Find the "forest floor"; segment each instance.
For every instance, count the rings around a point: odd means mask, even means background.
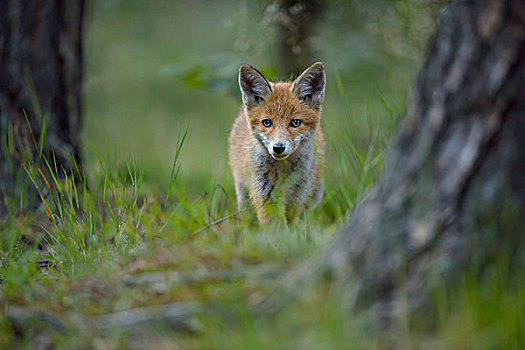
[[[357,202],[367,186],[375,181],[383,161],[382,147],[359,155],[351,152],[359,179],[336,190],[347,190],[338,197],[329,192],[320,206],[289,226],[278,220],[271,225],[259,226],[251,210],[237,211],[229,188],[214,186],[197,199],[188,200],[179,177],[179,156],[185,137],[181,135],[166,192],[151,193],[142,188],[144,169],[131,160],[120,164],[109,153],[99,157],[102,174],[88,189],[84,182],[58,175],[49,164],[46,171],[29,164],[26,172],[41,196],[39,209],[31,215],[10,215],[1,223],[0,348],[35,348],[238,349],[341,349],[408,348],[460,349],[483,348],[519,348],[524,342],[522,313],[525,305],[525,278],[510,285],[504,276],[509,267],[500,262],[495,267],[490,280],[478,280],[475,270],[464,277],[457,290],[435,289],[432,302],[438,312],[429,316],[433,328],[421,330],[408,319],[399,323],[401,328],[386,332],[371,330],[362,315],[348,313],[339,303],[337,291],[325,286],[299,291],[298,296],[275,310],[273,305],[291,273],[321,251],[346,219],[333,209],[346,206],[333,198],[349,198]]]

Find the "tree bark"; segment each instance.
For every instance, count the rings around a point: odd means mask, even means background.
[[[322,276],[343,288],[344,304],[353,309],[366,309],[376,318],[389,320],[400,313],[412,312],[427,304],[429,291],[436,283],[454,285],[454,280],[466,265],[483,270],[497,253],[503,251],[519,263],[516,253],[523,251],[525,195],[525,4],[522,0],[458,0],[450,3],[443,13],[425,63],[419,72],[412,99],[387,158],[385,169],[379,181],[353,213],[351,218],[316,264],[321,266]]]
[[[279,52],[279,59],[277,63],[278,71],[282,78],[290,78],[293,74],[297,74],[313,63],[313,48],[310,42],[312,31],[322,12],[323,4],[323,0],[279,0],[279,9],[276,18],[278,28],[277,35],[277,45]]]
[[[45,114],[47,123],[43,151],[51,161],[55,156],[58,169],[72,170],[75,164],[80,165],[79,136],[81,120],[81,95],[83,62],[82,49],[82,19],[85,0],[6,0],[0,2],[0,134],[1,138],[0,149],[0,214],[6,207],[8,198],[19,193],[22,180],[25,176],[22,153],[29,147],[34,156],[37,152],[32,139],[40,140]],[[27,116],[31,127],[28,126],[24,112]]]

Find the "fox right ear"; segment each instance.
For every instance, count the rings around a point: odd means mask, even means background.
[[[299,100],[306,105],[312,108],[320,108],[324,100],[326,82],[326,78],[324,66],[322,62],[316,62],[308,68],[294,81],[292,91]]]
[[[239,84],[242,95],[243,103],[248,107],[256,107],[266,100],[272,93],[271,87],[268,81],[258,70],[251,66],[247,65],[241,65],[239,72]]]

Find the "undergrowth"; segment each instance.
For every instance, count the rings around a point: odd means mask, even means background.
[[[44,153],[45,115],[40,139],[33,139],[25,145],[14,145],[12,129],[1,135],[5,161],[19,161],[23,170],[16,182],[20,188],[7,203],[7,214],[1,218],[0,317],[0,344],[2,348],[26,347],[97,348],[324,349],[351,349],[395,347],[404,348],[517,348],[523,345],[522,320],[525,280],[492,282],[467,275],[457,293],[437,289],[432,299],[440,312],[436,317],[437,328],[434,334],[420,333],[408,327],[399,330],[394,338],[367,334],[359,315],[349,317],[340,306],[336,295],[330,290],[304,291],[303,298],[276,313],[265,312],[265,302],[279,287],[280,279],[323,246],[344,221],[346,211],[358,202],[377,178],[384,160],[384,148],[390,136],[382,134],[370,124],[364,147],[362,133],[357,137],[357,128],[348,128],[345,144],[335,146],[342,177],[354,180],[326,185],[327,193],[321,205],[288,227],[280,221],[261,228],[251,211],[238,211],[230,194],[232,189],[218,184],[210,185],[202,197],[186,198],[181,172],[180,156],[187,136],[188,127],[182,132],[173,156],[169,182],[158,191],[144,190],[145,164],[138,164],[134,159],[119,161],[107,144],[104,152],[94,150],[101,171],[88,182],[82,169],[72,161],[73,167],[67,170],[58,167],[53,154]],[[503,274],[507,267],[503,263],[494,265],[496,276]],[[392,112],[379,93],[386,111],[393,120]],[[349,126],[352,122],[352,109],[347,105]],[[344,89],[339,79],[339,93],[344,99]],[[483,337],[475,338],[479,331],[485,332]]]

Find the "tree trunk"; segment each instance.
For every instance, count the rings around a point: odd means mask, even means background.
[[[293,74],[297,74],[313,63],[313,49],[309,40],[316,22],[319,18],[322,11],[323,5],[322,0],[279,0],[279,11],[276,17],[278,27],[277,36],[279,54],[278,67],[279,75],[283,78],[290,78]]]
[[[352,308],[372,310],[372,316],[389,320],[399,313],[411,312],[427,304],[429,291],[436,283],[454,285],[455,279],[465,266],[475,267],[482,271],[500,251],[519,262],[516,252],[523,252],[525,201],[525,3],[521,0],[456,0],[445,9],[425,63],[419,73],[411,102],[387,158],[385,169],[379,181],[353,213],[350,220],[322,256],[320,264],[323,277],[342,287],[345,304]]]
[[[74,163],[80,165],[79,138],[81,119],[82,51],[81,38],[84,0],[5,0],[0,2],[0,178],[0,214],[6,208],[8,199],[21,191],[22,182],[28,184],[25,175],[23,153],[29,148],[33,156],[38,152],[33,140],[39,141],[45,116],[47,124],[45,135],[43,151],[52,162],[55,156],[58,169],[63,168],[68,171],[74,167]],[[28,126],[24,112],[27,116],[31,127]]]

